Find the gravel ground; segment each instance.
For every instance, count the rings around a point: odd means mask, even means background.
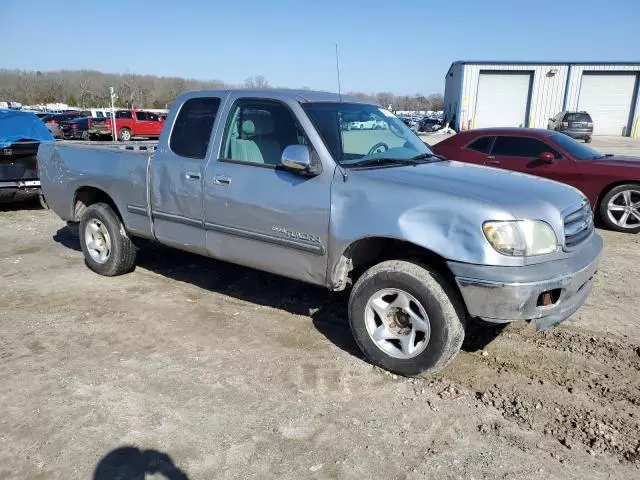
[[[536,333],[530,324],[512,324],[503,329],[471,326],[461,353],[443,373],[422,379],[402,379],[371,366],[358,353],[346,323],[346,294],[330,292],[252,270],[161,247],[144,248],[134,273],[116,278],[99,277],[85,268],[78,243],[54,213],[23,204],[0,213],[0,479],[137,479],[158,471],[152,478],[184,479],[227,478],[334,478],[567,479],[640,478],[640,337],[635,303],[640,295],[640,236],[602,231],[606,246],[599,276],[587,304],[569,321],[547,333]],[[129,476],[115,477],[114,470],[125,466]]]

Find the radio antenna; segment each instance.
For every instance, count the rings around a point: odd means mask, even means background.
[[[337,74],[338,88],[339,101],[342,102],[341,92],[340,71],[339,63],[338,50],[338,45],[336,42],[335,47],[336,67]]]

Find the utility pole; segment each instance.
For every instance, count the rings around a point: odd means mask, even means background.
[[[110,87],[110,98],[111,102],[112,120],[112,126],[113,132],[112,134],[113,142],[117,142],[116,114],[115,107],[114,103],[117,98],[117,94],[115,92],[113,87]]]

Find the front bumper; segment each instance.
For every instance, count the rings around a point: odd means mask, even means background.
[[[0,203],[16,201],[36,197],[41,193],[40,182],[39,180],[19,180],[15,181],[0,181]]]
[[[510,267],[488,266],[448,262],[449,267],[453,273],[470,315],[494,323],[505,323],[518,320],[536,320],[537,330],[544,330],[567,319],[580,308],[585,301],[592,287],[593,279],[597,271],[599,259],[603,246],[602,238],[594,233],[591,238],[577,251],[571,256],[563,260],[519,267]],[[539,301],[542,294],[553,291],[557,298],[554,304],[542,306]]]

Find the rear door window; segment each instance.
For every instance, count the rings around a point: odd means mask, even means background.
[[[560,158],[560,156],[552,147],[541,141],[533,138],[529,138],[510,136],[498,136],[495,141],[492,149],[491,154],[495,156],[508,156],[532,158],[537,158],[541,153],[546,152],[553,153],[556,158]]]
[[[116,114],[116,119],[132,119],[132,112],[130,111],[117,111]]]
[[[204,97],[202,98],[191,98],[184,103],[181,108],[174,123],[169,144],[171,150],[179,156],[198,159],[204,159],[206,154],[214,123],[220,104],[220,98],[214,97]]]
[[[480,153],[487,154],[490,150],[494,137],[480,137],[469,144],[466,148]]]

